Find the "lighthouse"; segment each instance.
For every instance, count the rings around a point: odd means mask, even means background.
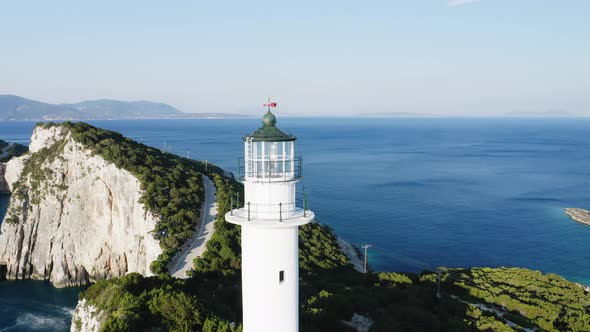
[[[277,127],[277,120],[271,110],[277,104],[269,101],[268,110],[262,119],[262,126],[244,139],[244,157],[241,163],[239,176],[244,185],[244,200],[237,209],[233,209],[225,215],[226,221],[241,226],[242,278],[243,332],[299,332],[299,292],[298,227],[314,220],[314,213],[308,210],[306,201],[298,206],[296,185],[301,178],[302,160],[295,154],[295,145],[296,137],[285,133]]]

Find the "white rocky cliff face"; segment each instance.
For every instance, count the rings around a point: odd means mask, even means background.
[[[141,194],[139,181],[130,172],[117,168],[72,139],[67,128],[57,126],[46,128],[38,126],[32,136],[29,153],[8,162],[4,178],[13,193],[5,219],[0,228],[0,264],[6,264],[7,279],[44,279],[59,287],[79,285],[106,278],[117,277],[133,272],[150,275],[150,264],[161,252],[160,246],[150,233],[155,227],[158,217],[153,215],[139,202]],[[34,163],[41,166],[32,170]]]
[[[75,309],[72,319],[71,328],[70,327],[71,332],[98,332],[105,317],[104,313],[94,306],[89,304],[85,299],[81,299],[78,303]]]
[[[83,299],[79,301],[77,306],[76,304],[76,310],[74,310],[74,314],[72,316],[72,323],[69,331],[82,332],[88,332],[99,331],[105,317],[104,313],[94,306],[85,301],[87,300]]]

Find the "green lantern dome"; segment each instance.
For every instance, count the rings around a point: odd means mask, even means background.
[[[275,126],[276,124],[276,117],[269,111],[263,116],[262,121],[263,125],[268,126]]]
[[[250,139],[253,141],[292,141],[297,140],[295,136],[287,134],[275,126],[277,122],[275,115],[269,110],[262,118],[262,127],[261,127],[251,134],[243,138],[246,139]]]

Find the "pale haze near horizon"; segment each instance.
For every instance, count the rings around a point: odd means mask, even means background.
[[[148,100],[168,103],[186,112],[220,112],[257,114],[268,95],[279,101],[280,113],[292,115],[348,115],[392,112],[458,116],[551,115],[590,116],[590,1],[481,0],[383,1],[302,1],[287,4],[274,1],[224,2],[184,1],[24,1],[4,3],[0,12],[0,94],[13,94],[50,103],[65,103],[93,99]]]

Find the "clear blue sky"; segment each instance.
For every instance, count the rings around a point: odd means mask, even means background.
[[[282,107],[279,111],[289,114],[350,114],[380,112],[409,112],[454,115],[501,115],[512,112],[568,112],[573,115],[590,116],[590,0],[501,0],[311,1],[65,1],[17,1],[3,2],[0,11],[0,94],[13,94],[49,102],[69,102],[100,98],[163,101],[188,112],[256,112],[267,95],[275,97]]]

